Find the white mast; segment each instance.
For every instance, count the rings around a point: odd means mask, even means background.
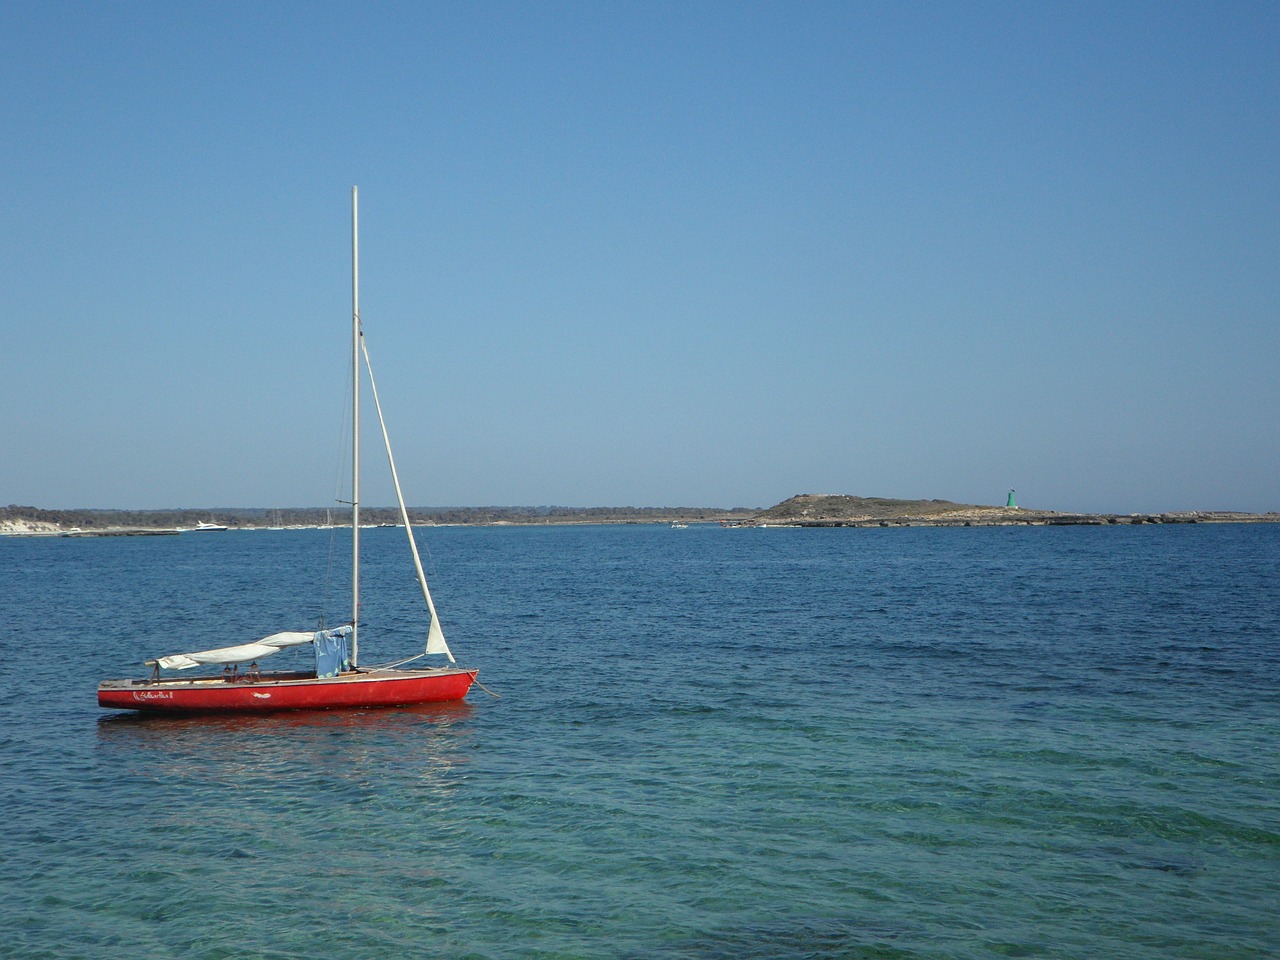
[[[357,187],[352,187],[352,340],[353,405],[352,504],[352,606],[351,663],[353,669],[358,663],[358,623],[360,611],[359,592],[359,520],[360,442],[359,438],[361,381],[360,370],[360,322],[358,288],[358,202]]]

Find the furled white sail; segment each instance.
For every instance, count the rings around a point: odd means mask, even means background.
[[[242,663],[256,660],[275,653],[284,648],[312,642],[315,636],[314,632],[280,632],[250,643],[222,648],[168,656],[146,661],[146,665],[169,669],[187,669],[201,665]]]
[[[426,654],[445,654],[451,662],[455,662],[445,640],[438,618],[432,610],[427,642],[425,650]]]

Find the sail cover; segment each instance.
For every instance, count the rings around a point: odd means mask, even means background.
[[[330,630],[323,630],[314,634],[316,666],[316,677],[321,678],[335,677],[345,670],[351,669],[349,647],[349,638],[352,632],[351,626],[347,625]]]
[[[312,642],[316,635],[312,632],[280,632],[250,643],[209,650],[163,657],[145,663],[149,666],[158,666],[165,669],[187,669],[201,665],[242,663],[256,660],[275,653],[285,648]]]

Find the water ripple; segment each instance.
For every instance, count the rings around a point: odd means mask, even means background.
[[[299,605],[324,578],[311,532],[113,541],[0,540],[0,588],[12,598],[10,662],[23,682],[0,692],[0,794],[10,818],[0,856],[0,941],[12,958],[130,955],[142,958],[730,958],[1078,958],[1262,957],[1280,941],[1280,925],[1266,905],[1280,899],[1280,529],[1263,527],[778,531],[633,528],[440,529],[432,534],[433,586],[453,644],[503,697],[425,709],[167,721],[99,714],[91,699],[95,681],[214,628],[236,635],[342,616]],[[393,538],[370,532],[368,617],[388,629],[409,629],[412,582],[391,561]]]

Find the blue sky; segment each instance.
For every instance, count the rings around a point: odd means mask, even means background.
[[[0,6],[0,312],[4,324],[0,502],[56,507],[324,506],[338,494],[349,324],[349,187],[360,185],[362,313],[408,499],[416,505],[770,505],[801,491],[998,503],[1013,486],[1022,505],[1071,510],[1280,509],[1280,8],[1272,3],[10,3]],[[365,503],[392,503],[389,486],[370,478]]]

